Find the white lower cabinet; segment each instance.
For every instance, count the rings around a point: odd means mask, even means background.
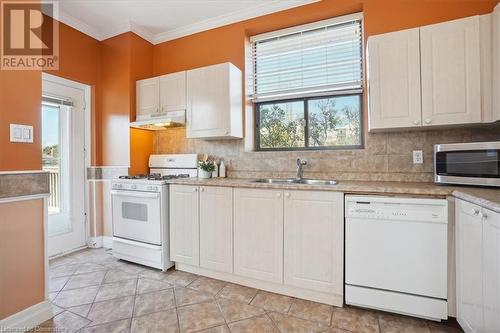
[[[500,214],[462,200],[456,200],[456,225],[457,295],[457,319],[465,332],[500,332]]]
[[[343,290],[343,240],[344,236],[343,209],[343,194],[335,192],[303,191],[284,191],[284,284],[322,292],[342,295]]]
[[[199,264],[199,248],[200,244],[199,237],[199,194],[197,186],[181,185],[170,185],[169,215],[170,217],[170,249],[171,261],[183,263],[198,266]]]
[[[341,306],[343,301],[343,264],[344,230],[343,193],[324,191],[294,191],[271,189],[238,188],[206,186],[170,185],[170,226],[171,260],[179,264],[177,268],[183,270],[252,287],[331,304]]]
[[[232,215],[233,211],[232,192],[232,188],[226,187],[216,187],[208,186],[206,187],[200,187],[200,249],[200,267],[228,273],[232,273],[233,269],[233,258],[232,254],[233,250],[233,224]]]
[[[283,195],[281,190],[242,189],[234,188],[234,270],[235,274],[260,280],[279,283],[283,283]]]

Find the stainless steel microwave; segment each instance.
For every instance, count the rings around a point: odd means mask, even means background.
[[[439,144],[434,146],[434,158],[435,182],[439,183],[456,184],[500,187],[500,141],[495,142],[459,143],[455,144]]]

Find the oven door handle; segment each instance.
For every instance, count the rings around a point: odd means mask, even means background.
[[[111,193],[112,196],[134,197],[137,198],[146,198],[155,199],[159,197],[161,193],[155,193],[136,191],[130,191],[112,190]]]

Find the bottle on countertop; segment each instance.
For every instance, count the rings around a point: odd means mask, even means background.
[[[219,171],[219,177],[224,178],[226,177],[226,167],[223,160],[220,162]]]
[[[214,170],[212,173],[212,178],[216,178],[219,177],[219,167],[217,161],[214,160],[215,169]]]

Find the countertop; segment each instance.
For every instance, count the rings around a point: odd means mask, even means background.
[[[167,181],[171,184],[205,186],[215,186],[230,187],[276,189],[333,191],[355,194],[370,194],[428,196],[440,197],[453,196],[479,205],[500,213],[500,189],[480,188],[476,188],[461,186],[440,185],[433,183],[396,182],[374,181],[340,181],[335,185],[316,185],[294,184],[280,184],[256,183],[255,179],[233,178],[212,178],[208,179],[190,178],[180,178]]]

